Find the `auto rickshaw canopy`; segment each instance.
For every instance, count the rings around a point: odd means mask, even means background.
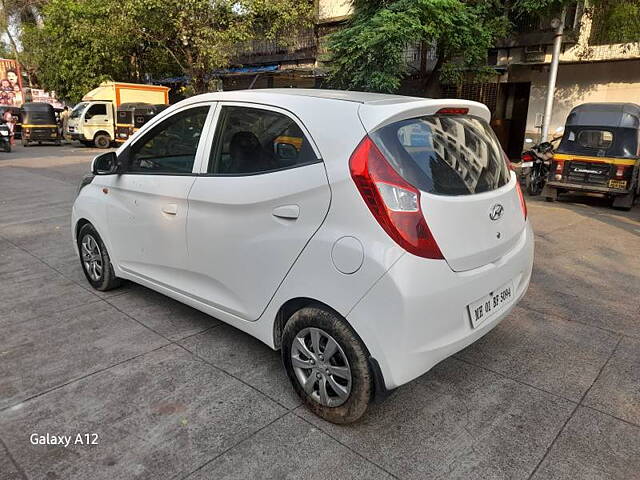
[[[31,102],[29,103],[25,103],[21,108],[23,125],[45,126],[56,127],[57,125],[56,117],[54,107],[48,103],[40,102]]]

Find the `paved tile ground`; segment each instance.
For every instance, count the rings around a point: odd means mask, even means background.
[[[266,479],[430,478],[445,479],[622,479],[639,478],[640,463],[640,206],[628,213],[613,211],[600,199],[574,196],[552,205],[529,198],[529,212],[536,231],[536,261],[531,287],[525,299],[504,322],[481,340],[394,393],[384,404],[374,405],[358,424],[338,427],[322,421],[307,412],[293,394],[281,367],[278,353],[233,328],[141,286],[129,284],[113,292],[97,293],[88,287],[70,243],[69,212],[79,180],[96,151],[76,146],[18,148],[0,159],[0,479]],[[31,446],[30,435],[98,433],[98,445]]]

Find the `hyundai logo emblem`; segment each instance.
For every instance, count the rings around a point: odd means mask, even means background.
[[[499,220],[502,216],[504,212],[504,207],[500,204],[496,204],[491,207],[490,213],[489,211],[489,216],[491,220],[495,221]]]

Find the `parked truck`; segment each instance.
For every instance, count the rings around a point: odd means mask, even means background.
[[[117,108],[124,103],[141,102],[156,105],[161,104],[168,105],[168,94],[169,88],[163,86],[114,82],[103,82],[100,86],[92,90],[85,95],[80,103],[75,106],[69,117],[67,134],[74,140],[78,140],[88,146],[94,146],[98,148],[108,148],[116,139],[116,132]]]

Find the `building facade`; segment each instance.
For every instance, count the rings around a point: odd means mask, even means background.
[[[554,35],[551,19],[520,17],[514,20],[514,34],[498,42],[488,55],[489,63],[497,73],[490,82],[441,86],[441,96],[471,99],[485,103],[492,111],[492,125],[508,155],[513,158],[519,156],[527,138],[537,141],[540,136]],[[569,112],[574,106],[588,102],[640,102],[640,41],[615,45],[607,42],[602,19],[584,0],[573,3],[567,10],[556,92],[550,132],[562,127]],[[224,89],[279,87],[313,88],[322,86],[324,73],[323,63],[326,59],[326,36],[343,26],[352,14],[352,0],[315,0],[316,14],[316,26],[300,32],[296,41],[287,43],[278,39],[257,41],[240,46],[235,62],[238,66],[222,75]],[[407,45],[406,56],[409,67],[424,68],[425,58],[428,72],[436,53],[431,51],[421,52],[419,46]],[[415,83],[410,75],[405,81],[400,93],[421,96],[421,83]]]
[[[554,132],[562,128],[571,109],[580,104],[590,102],[629,102],[640,103],[640,38],[637,42],[615,44],[607,43],[601,12],[591,9],[583,2],[578,2],[568,11],[558,73],[550,132]],[[502,123],[505,131],[515,122],[519,131],[524,130],[524,136],[536,140],[540,137],[552,52],[553,30],[542,21],[537,32],[519,34],[498,44],[495,53],[496,70],[504,72],[498,79],[498,90],[502,93],[494,112],[494,123]],[[510,156],[517,150],[520,134],[512,131],[519,139],[511,149]]]

